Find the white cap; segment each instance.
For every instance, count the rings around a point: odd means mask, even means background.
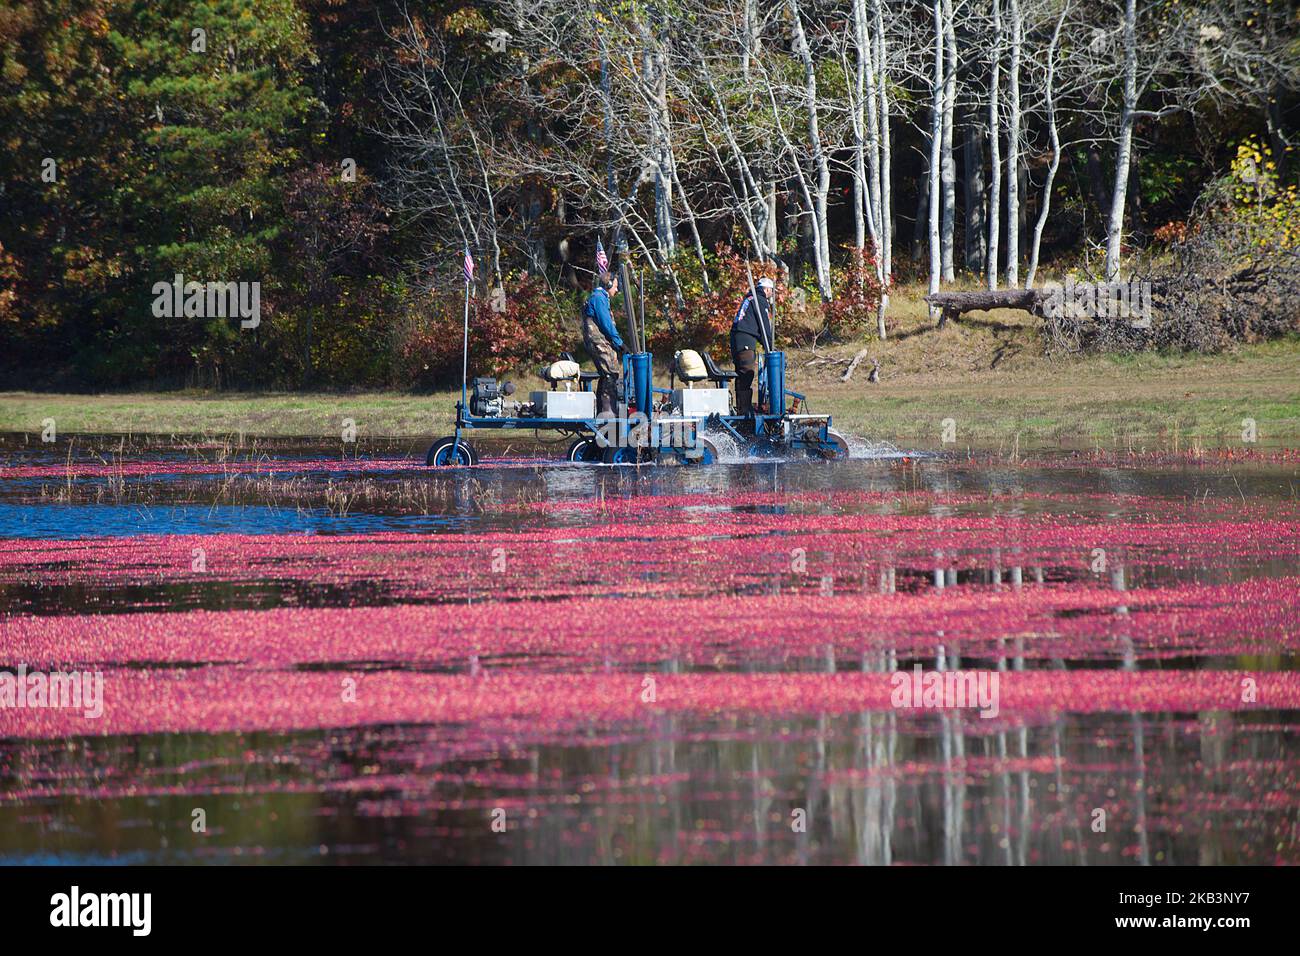
[[[774,280],[766,276],[759,279],[757,283],[759,287],[770,290],[774,288],[775,286]]]

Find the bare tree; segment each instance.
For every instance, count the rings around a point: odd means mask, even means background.
[[[803,68],[803,89],[808,143],[814,179],[810,188],[808,179],[800,174],[799,183],[813,217],[811,224],[815,246],[815,265],[819,290],[823,299],[829,301],[832,297],[830,274],[830,251],[827,203],[830,186],[830,166],[828,150],[822,138],[820,120],[817,76],[812,51],[809,45],[798,0],[787,0],[792,32],[793,48]],[[788,142],[774,95],[772,105],[782,137]],[[769,93],[774,93],[769,74],[765,72]]]
[[[492,183],[486,146],[470,119],[463,100],[470,64],[466,62],[451,70],[443,36],[424,27],[403,7],[398,24],[387,32],[396,52],[385,70],[383,92],[386,121],[378,131],[390,144],[399,160],[388,179],[408,217],[429,222],[431,236],[444,238],[449,230],[463,244],[488,253],[491,269],[488,279],[501,275],[501,247],[498,234],[497,197],[500,189]]]
[[[934,40],[931,85],[931,116],[929,134],[929,206],[928,210],[929,292],[933,294],[939,291],[942,268],[940,241],[940,190],[943,112],[945,103],[945,62],[946,40],[944,21],[944,0],[932,0]],[[931,306],[931,318],[937,317],[935,308]]]
[[[1188,71],[1196,77],[1202,93],[1220,109],[1249,104],[1261,110],[1274,159],[1285,173],[1289,146],[1295,145],[1282,120],[1280,99],[1285,91],[1300,88],[1300,44],[1296,43],[1296,12],[1294,3],[1261,3],[1256,0],[1221,0],[1194,8],[1179,35],[1182,45],[1181,55]]]
[[[1025,282],[1025,288],[1032,288],[1038,269],[1042,235],[1049,216],[1052,192],[1060,160],[1061,146],[1057,116],[1055,91],[1056,58],[1059,47],[1062,29],[1070,12],[1072,0],[1065,0],[1052,31],[1045,58],[1043,86],[1045,119],[1048,132],[1051,155],[1043,189],[1039,212],[1033,233]]]
[[[873,35],[877,28],[874,12],[868,10],[867,0],[852,0],[852,40],[846,47],[844,68],[852,141],[851,173],[853,181],[855,247],[864,253],[869,236],[876,277],[882,291],[877,306],[877,334],[882,340],[885,336],[886,285],[888,281],[886,246],[890,213],[882,179],[888,176],[887,114],[882,117],[881,90],[884,84],[884,70],[879,66],[882,41]],[[852,51],[852,65],[848,60],[848,47]]]
[[[1115,161],[1108,206],[1105,212],[1106,247],[1104,273],[1109,282],[1120,276],[1129,183],[1133,169],[1135,129],[1138,119],[1157,119],[1190,105],[1205,94],[1203,84],[1188,82],[1189,78],[1176,62],[1179,45],[1187,27],[1176,8],[1156,10],[1139,6],[1138,0],[1121,0],[1117,31],[1095,27],[1089,49],[1094,55],[1088,67],[1101,94],[1092,96],[1100,107],[1100,123],[1115,145]],[[1145,107],[1142,100],[1156,79],[1160,79],[1158,98]],[[1112,107],[1107,95],[1114,84],[1120,86],[1117,106]]]
[[[1006,196],[1006,214],[1007,224],[1005,277],[1008,285],[1015,287],[1018,283],[1018,271],[1020,251],[1019,223],[1020,209],[1019,182],[1021,167],[1022,116],[1020,91],[1023,32],[1024,23],[1020,0],[1008,0],[1009,46],[1007,117]]]
[[[991,168],[986,271],[987,286],[990,292],[998,288],[998,268],[1001,208],[1000,163],[1000,141],[1001,129],[1000,106],[1000,73],[1004,34],[1001,13],[1001,0],[992,0],[993,51],[991,61],[988,104],[988,132]]]
[[[1136,0],[1124,0],[1122,33],[1123,65],[1123,96],[1116,149],[1115,171],[1110,204],[1106,225],[1107,240],[1104,273],[1107,281],[1117,280],[1120,273],[1120,261],[1125,207],[1132,147],[1133,129],[1136,117],[1139,90],[1137,77]]]
[[[944,63],[940,156],[940,174],[942,198],[940,243],[942,279],[950,283],[955,280],[954,261],[954,249],[956,206],[956,171],[953,157],[954,113],[957,91],[958,66],[955,16],[953,0],[942,0]]]
[[[892,189],[892,151],[890,127],[891,111],[889,93],[890,74],[889,65],[889,43],[887,39],[883,0],[871,0],[874,25],[874,66],[877,80],[880,156],[880,221],[882,253],[882,272],[885,288],[878,314],[878,337],[883,341],[886,336],[885,310],[888,304],[888,289],[892,273],[893,220]]]

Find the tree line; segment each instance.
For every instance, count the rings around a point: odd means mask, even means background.
[[[570,337],[581,291],[590,286],[597,238],[644,277],[659,342],[721,334],[742,269],[781,276],[783,305],[804,315],[811,335],[890,334],[890,293],[900,285],[1033,288],[1047,268],[1112,280],[1169,253],[1206,196],[1227,173],[1270,184],[1269,215],[1289,217],[1300,48],[1295,3],[1260,0],[678,0],[662,3],[511,0],[435,3],[326,0],[47,0],[0,3],[0,182],[0,316],[8,378],[29,384],[434,385],[451,366],[448,331],[459,321],[460,250],[468,246],[476,261],[474,356],[496,368],[542,356]],[[263,321],[252,330],[219,315],[158,319],[149,308],[153,284],[180,275],[197,282],[260,282]]]

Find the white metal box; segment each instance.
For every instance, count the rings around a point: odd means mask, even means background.
[[[678,389],[673,392],[673,404],[680,409],[683,417],[690,418],[705,418],[714,413],[724,416],[730,415],[729,390],[717,388],[695,388],[693,389]]]
[[[531,393],[531,400],[537,416],[556,419],[591,419],[595,417],[596,407],[596,396],[593,391],[535,391]]]

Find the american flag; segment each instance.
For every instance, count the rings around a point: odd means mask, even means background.
[[[596,258],[597,270],[599,274],[607,273],[609,269],[609,261],[600,238],[597,237]]]
[[[474,263],[468,247],[465,247],[463,267],[465,280],[467,284],[472,283],[474,274]]]

